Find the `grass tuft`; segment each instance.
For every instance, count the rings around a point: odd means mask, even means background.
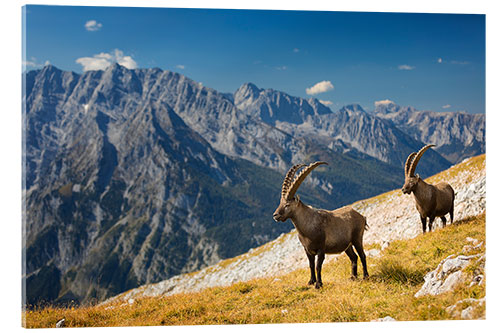
[[[406,284],[408,283],[414,286],[424,282],[425,271],[421,270],[416,270],[410,267],[404,266],[400,261],[396,261],[393,259],[383,259],[379,265],[378,271],[374,277],[388,283],[392,282]]]

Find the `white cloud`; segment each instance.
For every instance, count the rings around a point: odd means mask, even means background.
[[[399,65],[398,68],[400,70],[412,70],[416,68],[413,66],[408,65],[404,64],[405,65]]]
[[[83,71],[98,70],[104,70],[115,62],[129,69],[133,69],[137,68],[137,64],[131,56],[125,56],[121,50],[115,49],[113,54],[107,53],[100,53],[91,57],[86,57],[78,58],[75,62],[83,66]]]
[[[185,69],[185,65],[178,64],[180,65],[176,65],[176,68],[181,69]]]
[[[300,50],[301,49],[295,48],[293,50],[294,53],[298,53]]]
[[[87,31],[97,31],[101,29],[103,25],[95,20],[90,20],[85,23],[85,27]]]
[[[306,88],[306,93],[309,95],[313,95],[325,92],[331,90],[335,89],[334,88],[333,84],[329,81],[326,81],[326,80],[317,83],[311,87],[310,88]]]
[[[278,70],[287,70],[287,66],[280,66],[275,68]]]
[[[443,109],[447,109],[451,107],[451,105],[447,104],[442,106]]]
[[[23,66],[28,67],[34,67],[38,65],[33,61],[23,61]]]
[[[333,102],[325,100],[319,100],[320,103],[326,106],[332,105],[333,103]]]
[[[471,63],[467,61],[452,60],[446,61],[441,58],[438,58],[438,63],[445,63],[455,65],[467,65]]]
[[[38,63],[37,59],[33,57],[32,56],[31,60],[25,60],[22,62],[23,70],[25,70],[28,68],[32,68],[43,67],[49,65],[50,63],[48,60],[43,63]]]
[[[384,100],[376,101],[374,102],[375,106],[383,105],[394,104],[395,104],[394,102],[388,99]]]

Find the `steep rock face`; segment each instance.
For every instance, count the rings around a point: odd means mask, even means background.
[[[418,111],[411,107],[402,107],[392,103],[376,105],[375,113],[377,116],[391,121],[404,132],[410,135],[415,139],[427,143],[431,143],[437,145],[436,150],[451,162],[456,163],[468,157],[477,155],[485,152],[485,118],[484,114],[469,114],[462,112],[444,112]]]
[[[407,157],[412,152],[417,151],[425,144],[404,133],[391,122],[368,113],[358,105],[348,105],[333,113],[318,116],[298,125],[287,123],[279,123],[277,127],[296,136],[302,136],[312,138],[317,142],[342,151],[354,150],[385,162],[398,168],[402,169]],[[419,171],[422,175],[428,176],[449,167],[450,163],[434,151],[430,151],[419,165]]]
[[[151,88],[145,77],[156,75],[154,71],[129,71],[120,66],[114,66],[103,72],[89,72],[80,76],[50,66],[27,78],[26,113],[26,168],[25,189],[26,215],[26,274],[28,302],[33,303],[40,300],[99,299],[138,285],[202,267],[250,246],[258,244],[288,229],[264,218],[263,211],[272,209],[272,192],[269,187],[279,187],[280,176],[251,164],[229,158],[216,150],[199,134],[190,128],[164,99],[142,98]],[[246,223],[245,218],[255,223],[241,229],[256,238],[233,242],[238,246],[223,250],[226,240],[216,238],[216,230],[229,221]],[[248,204],[249,190],[265,175],[268,181],[255,191],[261,195]],[[50,293],[44,293],[35,286],[49,282]],[[241,230],[232,228],[233,235],[243,239]],[[219,209],[211,207],[216,202]]]
[[[291,96],[282,92],[276,91],[272,89],[261,89],[251,83],[246,83],[239,88],[234,94],[234,102],[237,107],[249,115],[256,117],[269,124],[274,125],[279,121],[298,124],[319,115],[331,113],[331,110],[315,99],[306,100],[302,98]]]

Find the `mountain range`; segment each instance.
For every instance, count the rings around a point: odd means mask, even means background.
[[[305,99],[246,83],[233,94],[221,93],[177,73],[158,69],[131,69],[115,64],[102,71],[90,71],[80,74],[61,70],[51,65],[23,74],[23,203],[24,209],[23,266],[24,295],[28,304],[43,302],[64,303],[70,301],[84,302],[103,299],[146,283],[154,283],[178,274],[193,271],[256,247],[290,230],[291,225],[275,223],[270,216],[278,202],[283,175],[292,164],[324,160],[330,165],[317,169],[298,191],[304,202],[331,209],[401,186],[403,179],[403,164],[408,154],[421,148],[426,143],[435,143],[438,149],[429,151],[419,164],[418,170],[424,177],[445,169],[457,160],[484,152],[484,115],[442,114],[392,106],[369,113],[357,105],[348,105],[335,112],[315,99]]]

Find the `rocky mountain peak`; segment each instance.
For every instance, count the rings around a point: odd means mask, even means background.
[[[380,102],[376,102],[375,104],[375,108],[374,113],[377,114],[385,115],[395,113],[411,113],[416,111],[415,107],[407,106],[403,107],[391,101],[384,101]]]
[[[351,104],[343,107],[338,111],[340,112],[344,112],[350,114],[355,114],[366,113],[366,111],[358,104]]]
[[[258,96],[263,89],[258,88],[256,85],[250,82],[246,82],[248,83],[244,83],[235,93],[236,94],[238,93],[247,95],[248,94],[254,97],[254,98]]]
[[[251,83],[246,83],[237,90],[234,95],[234,103],[240,110],[269,124],[275,125],[277,121],[298,124],[305,122],[312,117],[333,112],[327,107],[315,100],[309,100],[302,98],[289,95],[283,92],[272,89],[261,89]]]

